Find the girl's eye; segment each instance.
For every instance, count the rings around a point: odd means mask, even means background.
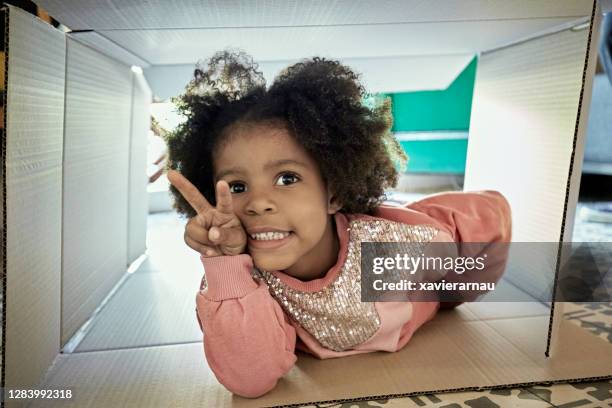
[[[299,177],[292,173],[282,173],[278,178],[276,182],[276,185],[286,186],[289,185],[296,183],[300,180]]]
[[[244,183],[240,182],[231,182],[230,184],[229,182],[230,192],[233,194],[242,193],[246,191],[247,189],[246,185]]]

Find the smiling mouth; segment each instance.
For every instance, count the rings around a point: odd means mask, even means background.
[[[255,250],[274,250],[283,248],[291,242],[294,236],[294,233],[290,231],[271,231],[267,232],[261,232],[248,234],[248,244],[250,249]]]
[[[279,232],[276,231],[272,232],[265,232],[249,234],[250,238],[256,241],[270,241],[281,240],[289,236],[291,232]]]

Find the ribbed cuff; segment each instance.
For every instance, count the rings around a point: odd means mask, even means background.
[[[252,260],[249,255],[244,254],[234,256],[204,257],[200,257],[204,266],[207,288],[203,294],[208,300],[217,301],[243,297],[257,288],[258,286],[251,276],[251,272],[253,267]]]

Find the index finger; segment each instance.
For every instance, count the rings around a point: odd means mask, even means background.
[[[216,183],[216,200],[217,208],[221,213],[234,215],[233,210],[232,197],[228,183],[222,180]]]
[[[199,215],[213,208],[211,205],[195,186],[180,173],[174,170],[168,170],[167,177],[170,183],[175,187]]]

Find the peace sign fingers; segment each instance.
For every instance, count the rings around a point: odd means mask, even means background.
[[[239,218],[234,214],[233,209],[232,197],[229,185],[226,181],[218,181],[215,187],[216,199],[216,207],[212,206],[193,184],[178,172],[170,169],[167,176],[170,182],[193,208],[197,212],[197,216],[191,218],[185,229],[185,240],[186,244],[204,256],[234,255],[243,254],[246,246],[246,234]]]
[[[216,183],[216,198],[217,210],[223,214],[232,215],[234,214],[233,210],[232,197],[228,183],[222,180]]]
[[[174,170],[168,170],[167,175],[168,180],[181,194],[185,199],[200,216],[207,211],[213,209],[213,207],[191,182],[178,172]],[[231,194],[230,196],[230,206],[231,204]],[[229,186],[228,188],[228,194],[229,192]]]

